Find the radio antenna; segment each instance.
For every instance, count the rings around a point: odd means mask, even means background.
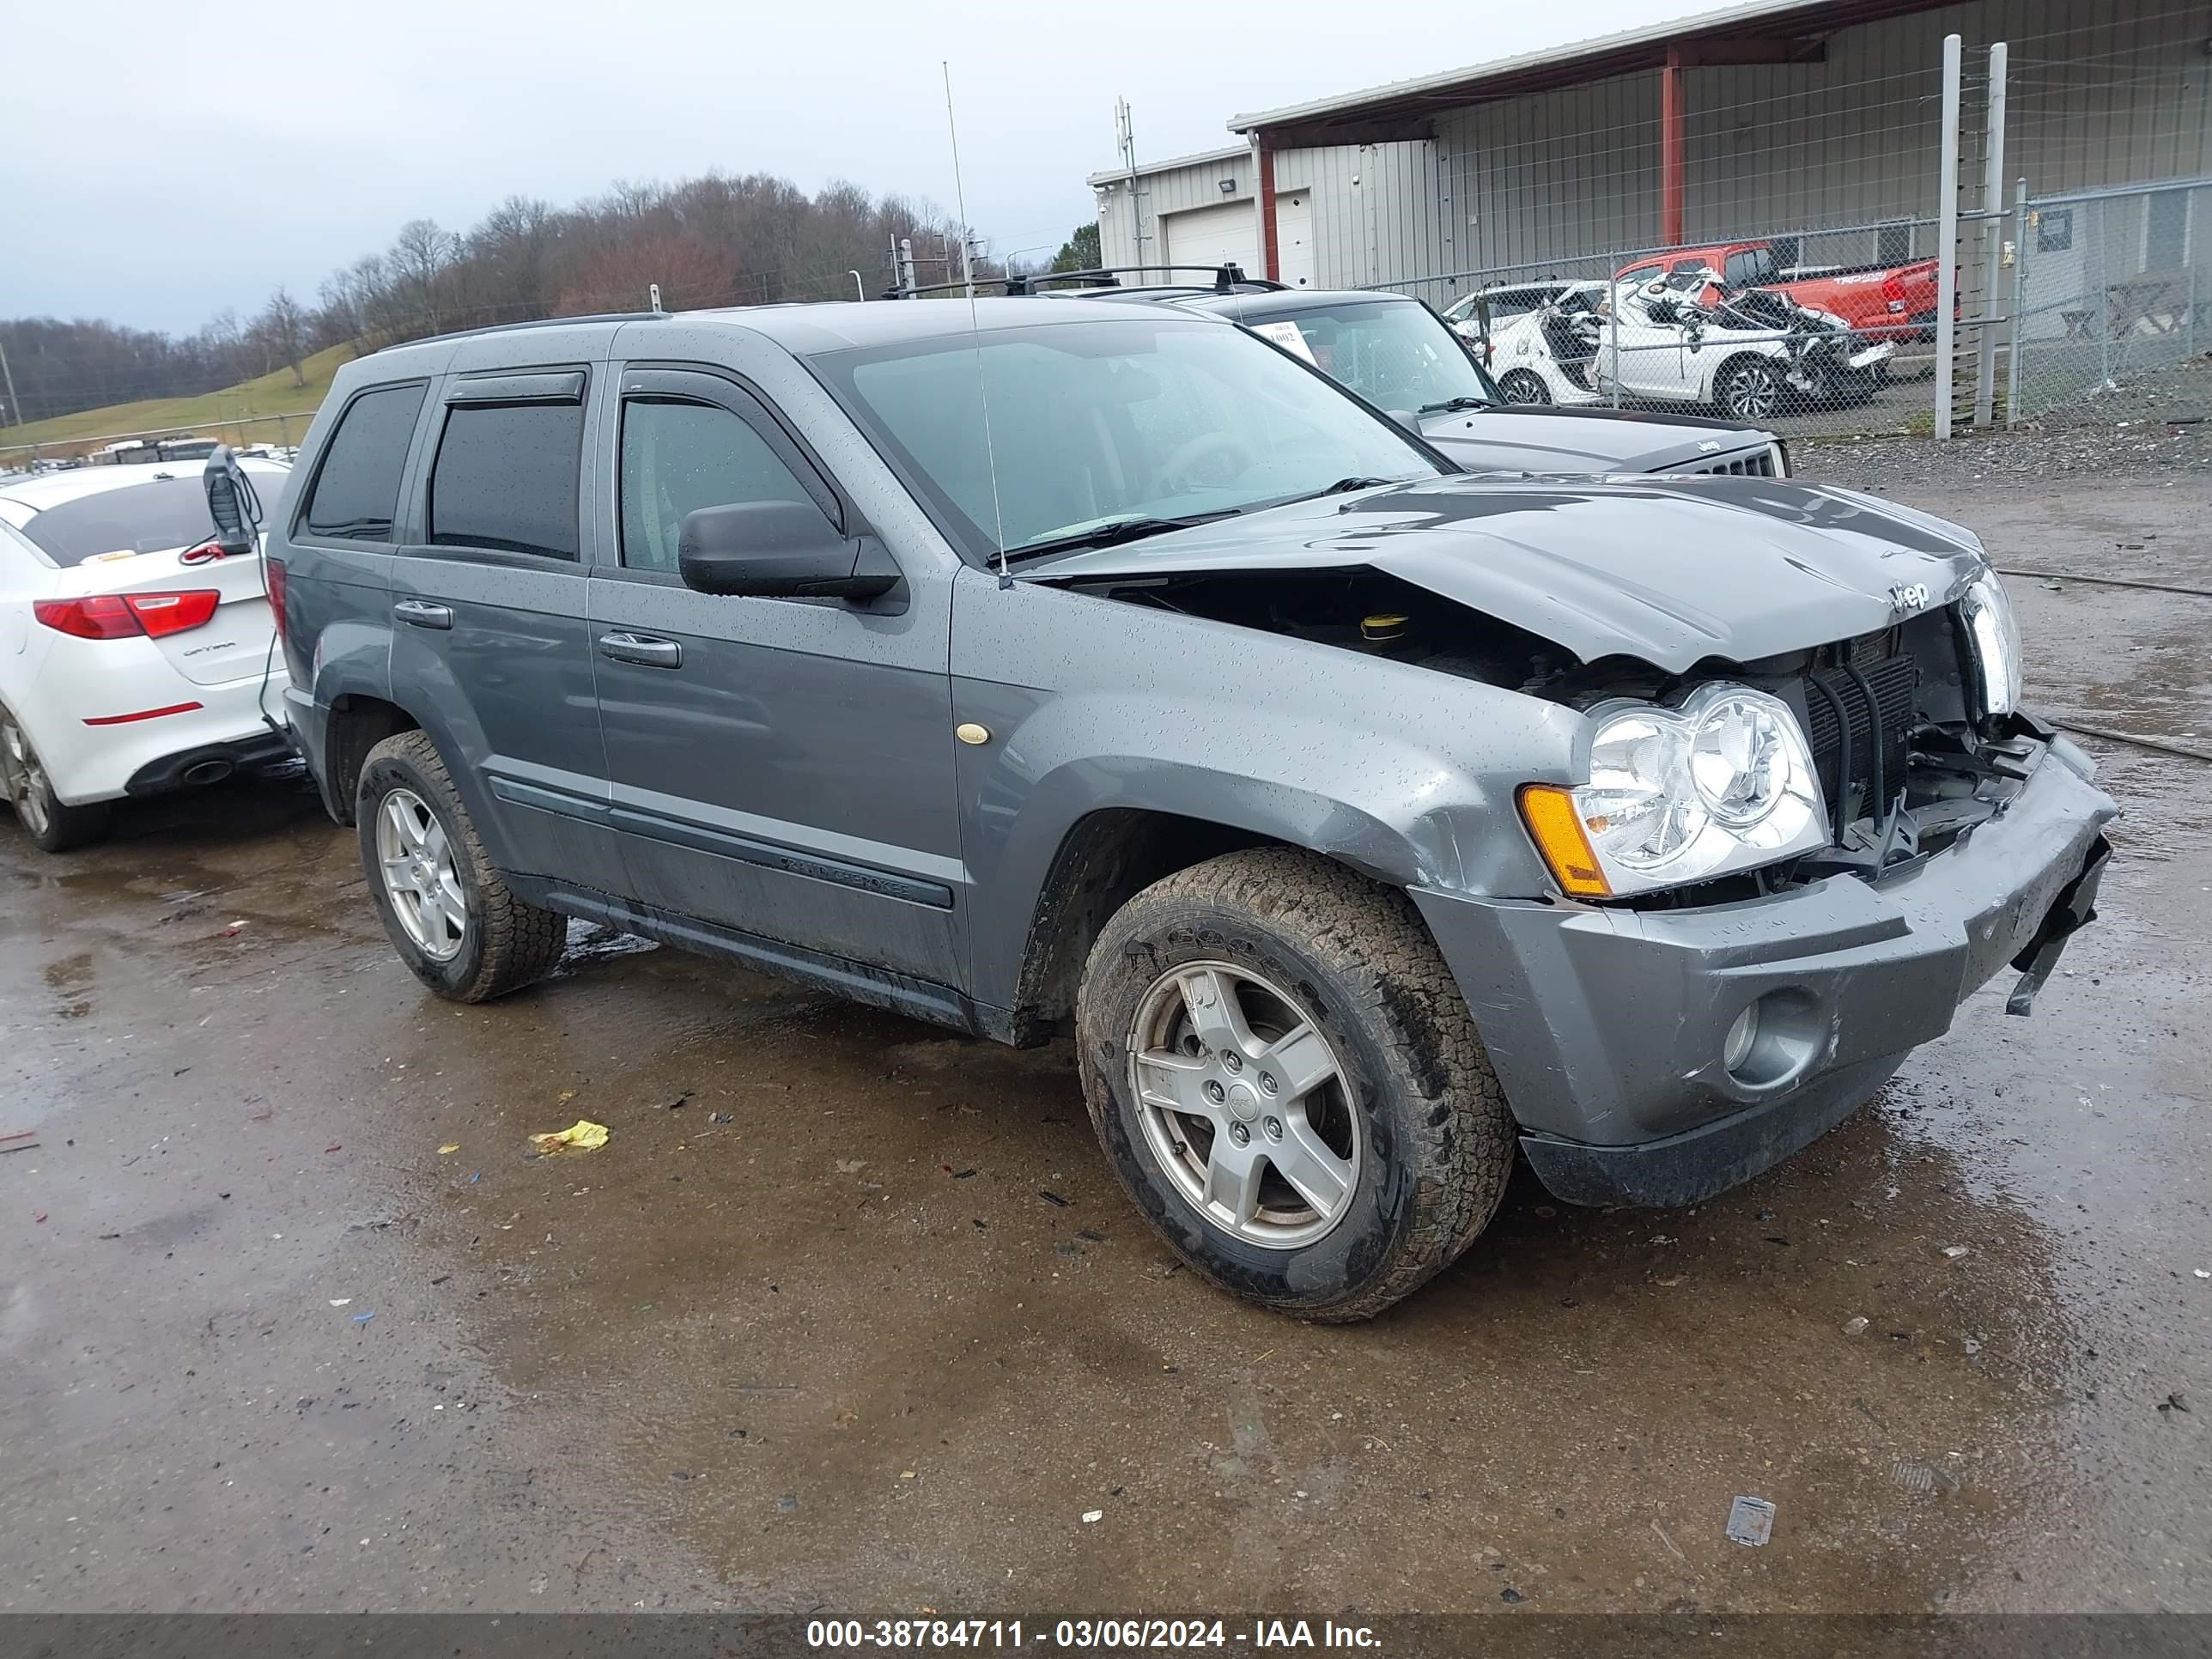
[[[970,313],[971,336],[974,344],[979,398],[993,498],[998,575],[1001,587],[1010,586],[1002,508],[996,475],[995,459],[981,349],[980,328],[973,281],[966,283],[966,299]],[[948,60],[941,60],[956,189],[956,204],[963,243],[963,270],[968,267],[966,244],[970,228],[966,213]]]

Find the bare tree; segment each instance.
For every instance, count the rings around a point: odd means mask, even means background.
[[[396,283],[422,325],[411,331],[434,335],[441,331],[441,310],[449,272],[459,252],[459,239],[439,227],[434,220],[417,218],[403,225],[390,250],[389,262]]]
[[[272,293],[266,306],[255,323],[256,331],[265,339],[281,361],[290,368],[295,388],[303,388],[307,384],[301,365],[307,331],[307,313],[284,285],[279,285]]]

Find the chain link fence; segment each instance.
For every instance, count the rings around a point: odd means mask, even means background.
[[[2200,321],[2200,309],[2212,296],[2212,178],[2200,178],[2022,199],[2013,215],[2014,277],[2005,385],[2008,423],[2042,418],[2063,407],[2109,396],[2180,366],[2212,346],[2212,332]]]
[[[1451,272],[1373,286],[1422,298],[1445,315],[1482,358],[1512,402],[1719,413],[1790,435],[1928,430],[1932,422],[1936,276],[1935,221],[1900,217],[1863,223],[1791,228],[1691,247],[1638,247]]]
[[[287,459],[307,431],[315,412],[310,410],[294,413],[207,421],[184,427],[149,428],[27,444],[0,442],[0,477],[70,466],[200,459],[217,443]]]

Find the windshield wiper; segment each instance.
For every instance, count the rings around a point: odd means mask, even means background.
[[[1478,409],[1487,409],[1498,406],[1491,400],[1478,397],[1460,395],[1442,401],[1422,405],[1416,412],[1419,414],[1458,411]]]
[[[1242,509],[1231,508],[1174,518],[1137,516],[1026,543],[1006,550],[1005,556],[1010,564],[1036,556],[1063,551],[1108,548],[1233,516]]]
[[[1319,498],[1365,489],[1380,487],[1405,482],[1401,479],[1377,477],[1356,476],[1341,478],[1314,494]]]

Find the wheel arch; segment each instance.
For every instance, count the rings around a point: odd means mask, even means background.
[[[1092,811],[1067,827],[1036,891],[1021,947],[1010,1024],[1012,1041],[1024,1047],[1042,1042],[1073,1017],[1077,989],[1091,947],[1106,922],[1134,895],[1159,880],[1224,854],[1256,847],[1291,845],[1251,828],[1146,808],[1112,807]]]
[[[1045,1041],[1073,1015],[1076,984],[1098,932],[1127,900],[1153,883],[1226,853],[1267,846],[1312,853],[1368,879],[1401,890],[1437,878],[1441,866],[1474,849],[1424,848],[1425,825],[1410,831],[1353,802],[1267,781],[1183,766],[1160,765],[1124,778],[1113,799],[1070,799],[1084,781],[1073,774],[1042,780],[978,894],[972,915],[974,994],[981,1007],[1003,1011],[1004,1033],[1018,1044]]]
[[[339,823],[350,825],[356,822],[356,796],[366,758],[378,743],[405,731],[423,729],[422,722],[395,702],[368,694],[348,692],[333,698],[326,718],[322,775],[319,780],[327,811]]]

